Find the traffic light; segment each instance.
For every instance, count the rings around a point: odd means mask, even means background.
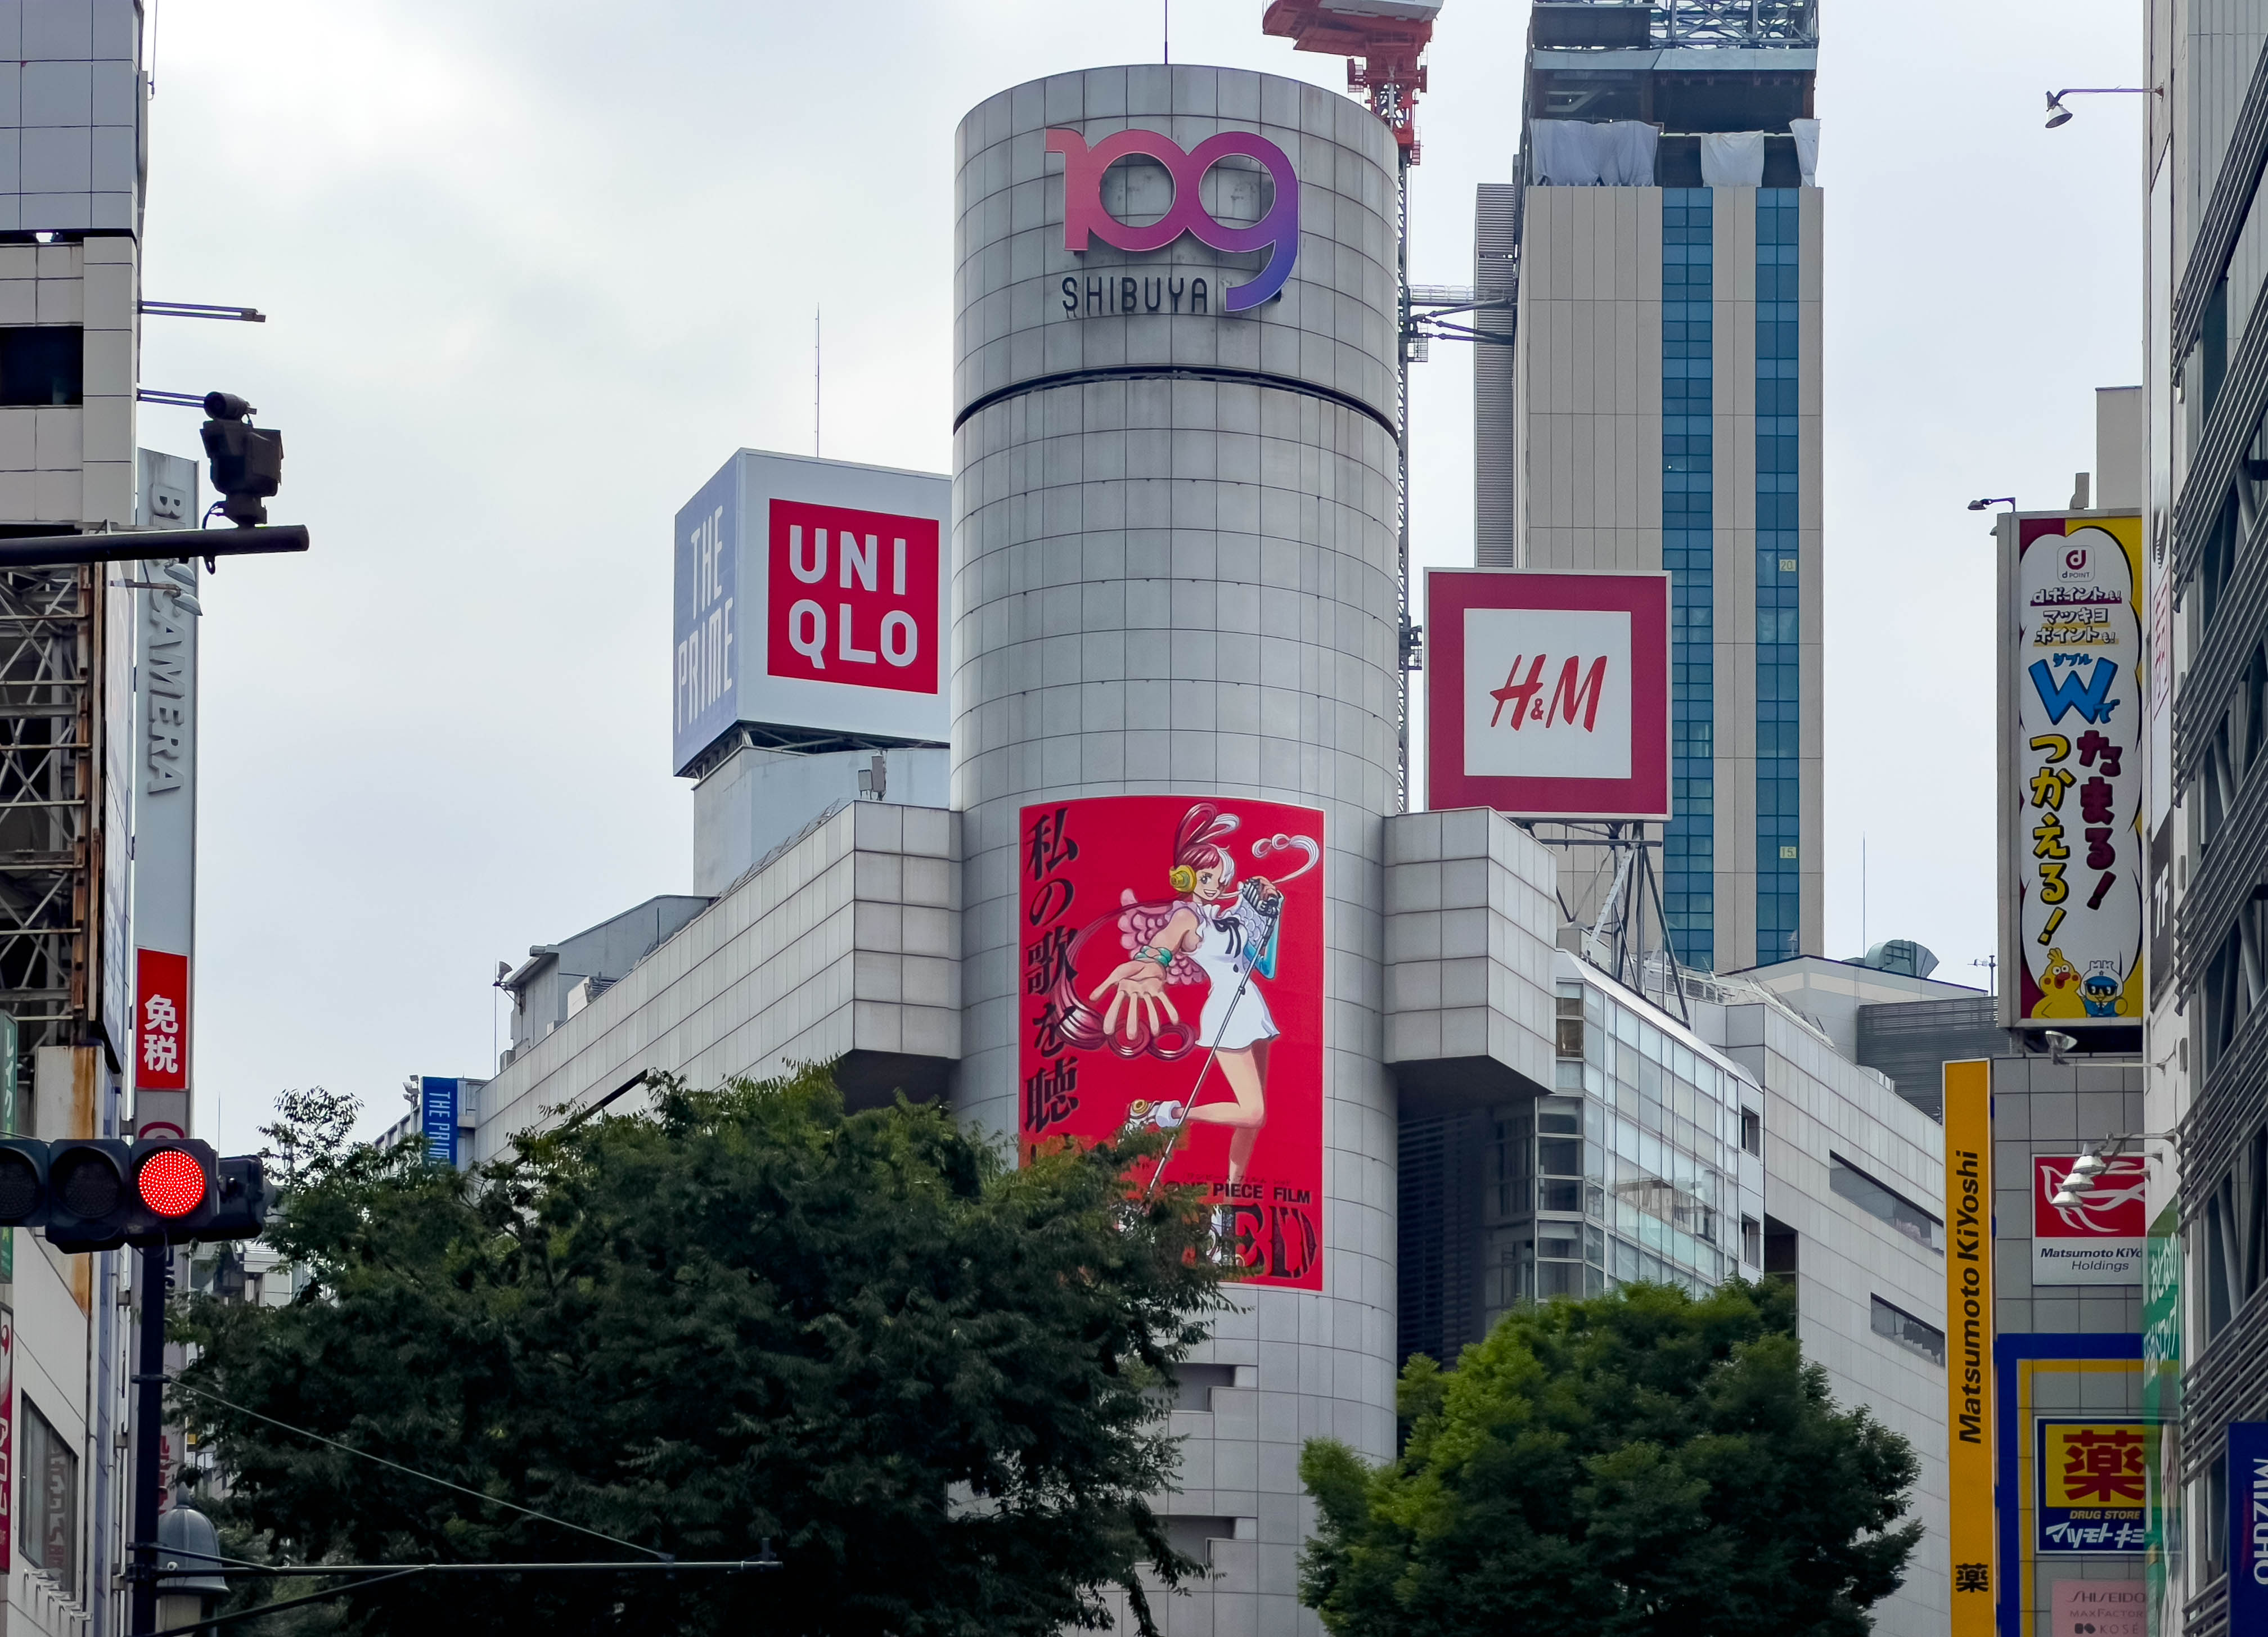
[[[212,1218],[196,1236],[202,1241],[255,1238],[263,1231],[273,1197],[259,1156],[222,1158],[217,1163],[217,1205]]]
[[[243,399],[224,393],[208,393],[203,403],[209,418],[201,428],[201,437],[209,458],[211,481],[220,496],[222,514],[239,528],[266,524],[267,513],[263,501],[279,491],[283,458],[281,431],[254,427],[249,418],[258,412]]]
[[[141,1244],[195,1240],[217,1215],[220,1195],[217,1161],[210,1146],[200,1140],[144,1139],[133,1143],[129,1162],[134,1208],[126,1223],[128,1242]]]
[[[116,1139],[79,1139],[48,1143],[47,1237],[59,1250],[76,1252],[111,1249],[125,1242],[134,1202],[129,1182],[132,1145]]]
[[[124,1244],[145,1245],[254,1238],[263,1231],[274,1197],[259,1156],[217,1158],[210,1143],[182,1139],[43,1141],[0,1137],[0,1227],[44,1228],[56,1249],[76,1252],[111,1249]]]
[[[33,1139],[0,1137],[0,1226],[38,1226],[48,1220],[49,1158],[48,1143]]]

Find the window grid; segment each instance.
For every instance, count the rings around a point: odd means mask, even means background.
[[[1767,187],[1756,192],[1756,964],[1770,964],[1800,953],[1801,841],[1799,483],[1799,191]]]
[[[1680,962],[1705,970],[1714,969],[1713,657],[1713,203],[1708,188],[1663,190],[1662,387],[1663,563],[1671,578],[1673,820],[1665,827],[1662,892],[1666,932]]]

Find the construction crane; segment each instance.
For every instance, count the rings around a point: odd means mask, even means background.
[[[1399,609],[1398,761],[1401,809],[1410,809],[1410,675],[1423,667],[1422,629],[1411,620],[1410,501],[1409,366],[1416,356],[1409,268],[1409,171],[1421,155],[1414,119],[1417,97],[1426,89],[1426,69],[1421,60],[1444,0],[1270,0],[1261,22],[1263,34],[1291,39],[1296,50],[1345,55],[1349,89],[1363,92],[1369,107],[1392,131],[1397,148],[1396,227],[1398,444],[1397,510]]]
[[[1261,24],[1264,34],[1292,39],[1297,50],[1346,56],[1349,88],[1364,92],[1373,111],[1393,130],[1405,165],[1417,163],[1420,155],[1413,116],[1418,96],[1426,89],[1426,70],[1420,59],[1431,38],[1443,0],[1271,0]]]

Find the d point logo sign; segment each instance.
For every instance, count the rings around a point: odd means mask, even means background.
[[[1292,162],[1281,148],[1253,132],[1222,132],[1186,151],[1160,133],[1137,129],[1116,133],[1091,149],[1079,132],[1055,128],[1047,131],[1047,150],[1064,155],[1064,246],[1083,253],[1094,238],[1121,250],[1137,253],[1162,249],[1187,233],[1211,249],[1231,253],[1271,251],[1257,277],[1226,290],[1222,304],[1227,312],[1248,312],[1278,295],[1287,281],[1299,249],[1299,184]],[[1205,209],[1200,195],[1200,182],[1215,164],[1232,156],[1258,160],[1274,182],[1274,202],[1260,220],[1248,227],[1222,224]],[[1174,205],[1159,222],[1137,227],[1118,221],[1101,202],[1101,180],[1112,164],[1129,156],[1150,158],[1167,169],[1174,187]]]

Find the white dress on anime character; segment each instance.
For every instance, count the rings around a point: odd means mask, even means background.
[[[1269,935],[1270,922],[1245,907],[1241,897],[1221,909],[1196,905],[1198,940],[1197,949],[1184,952],[1203,972],[1208,982],[1197,1044],[1199,1050],[1242,1051],[1280,1035],[1256,978],[1248,981],[1246,973],[1267,953],[1256,943]]]

